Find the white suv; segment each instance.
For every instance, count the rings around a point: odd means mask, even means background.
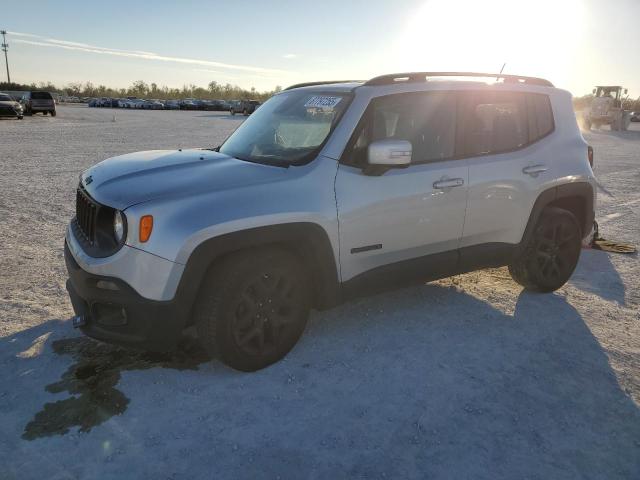
[[[528,289],[549,293],[567,282],[579,258],[582,238],[588,235],[594,220],[595,182],[591,166],[593,153],[578,130],[570,94],[541,79],[506,75],[427,72],[381,76],[365,82],[321,82],[293,86],[269,99],[217,149],[139,152],[109,159],[83,172],[77,192],[76,216],[67,229],[65,255],[70,278],[67,285],[76,314],[74,324],[96,339],[153,350],[172,349],[183,328],[194,325],[205,348],[233,368],[249,372],[266,366],[285,356],[304,331],[310,308],[324,309],[352,296],[412,282],[423,282],[481,268],[508,265],[514,279]],[[465,77],[493,77],[489,84]]]

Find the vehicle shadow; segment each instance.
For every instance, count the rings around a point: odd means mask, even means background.
[[[511,315],[453,286],[430,284],[358,300],[312,316],[307,332],[292,353],[283,361],[254,374],[233,373],[216,362],[208,362],[188,348],[160,358],[94,342],[83,337],[67,337],[69,323],[55,320],[0,340],[2,368],[15,374],[8,378],[13,394],[5,396],[6,439],[22,446],[16,451],[37,468],[38,442],[20,441],[66,433],[76,426],[89,433],[81,445],[90,450],[109,440],[123,452],[114,460],[124,473],[150,438],[155,438],[153,448],[143,448],[150,475],[169,468],[179,476],[188,474],[193,463],[210,464],[222,477],[336,477],[445,478],[635,478],[640,470],[640,411],[619,385],[605,353],[577,311],[560,295],[519,294]],[[49,443],[48,454],[57,456],[52,447],[61,448],[57,469],[78,468],[77,459],[66,457],[66,443]],[[146,370],[120,387],[122,371]],[[175,448],[175,438],[183,445],[186,437],[194,440],[184,448]],[[174,422],[156,421],[177,416]],[[24,354],[35,349],[39,355]]]
[[[603,251],[592,249],[583,249],[581,253],[581,260],[575,270],[570,280],[570,284],[584,291],[598,295],[602,299],[615,302],[622,306],[626,306],[625,285],[616,268],[611,261],[610,254]]]

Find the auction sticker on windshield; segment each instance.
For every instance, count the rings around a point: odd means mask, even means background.
[[[316,108],[331,109],[335,107],[342,99],[342,97],[334,96],[314,96],[306,102],[304,106],[307,107]]]

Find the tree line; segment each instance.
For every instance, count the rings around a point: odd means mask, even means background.
[[[181,88],[172,88],[165,86],[158,86],[156,82],[148,83],[141,80],[133,82],[130,87],[117,89],[100,85],[96,86],[89,82],[83,83],[79,82],[71,83],[61,89],[49,82],[43,82],[27,84],[0,82],[0,90],[19,91],[44,90],[65,96],[88,97],[102,97],[121,98],[130,97],[160,99],[182,99],[186,98],[207,99],[253,99],[264,101],[274,94],[281,91],[282,87],[278,86],[272,91],[259,92],[253,87],[248,90],[229,83],[222,84],[212,80],[206,87],[200,87],[192,84],[185,85]],[[588,108],[593,98],[592,94],[573,98],[574,107],[577,111]],[[624,104],[625,110],[640,111],[640,97],[636,99],[627,99]]]
[[[258,92],[254,87],[248,90],[229,83],[222,84],[212,80],[206,88],[191,84],[178,88],[172,88],[165,86],[159,86],[156,82],[148,83],[141,80],[135,82],[127,88],[114,88],[103,85],[96,86],[90,82],[74,82],[60,88],[50,82],[43,82],[27,84],[0,82],[0,90],[15,91],[24,91],[41,90],[65,96],[88,97],[102,97],[121,98],[130,97],[160,99],[182,99],[186,98],[205,99],[253,99],[264,101],[275,93],[280,92],[283,88],[277,85],[273,91]]]

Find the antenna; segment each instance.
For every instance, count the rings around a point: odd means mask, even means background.
[[[503,62],[502,68],[501,68],[499,73],[502,74],[506,65],[506,61],[504,64]]]
[[[3,40],[1,46],[3,53],[4,51],[6,67],[7,75],[7,79],[8,83],[11,83],[9,70],[8,57],[8,49],[9,45],[6,43],[6,39],[5,35],[7,34],[7,30],[2,30],[1,29],[0,34],[2,34]]]

